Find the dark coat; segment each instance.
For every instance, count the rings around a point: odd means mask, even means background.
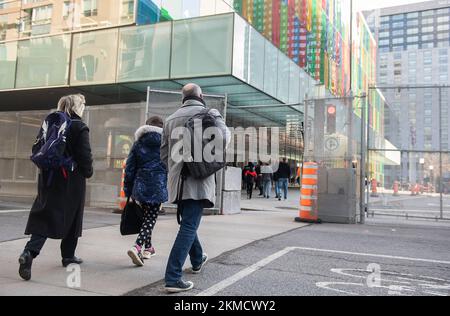
[[[38,235],[53,239],[62,239],[69,235],[77,237],[81,237],[82,233],[82,227],[86,189],[86,179],[92,177],[93,173],[93,163],[89,138],[89,130],[85,123],[78,117],[74,116],[67,139],[67,153],[72,157],[77,166],[74,171],[67,170],[67,180],[63,175],[63,170],[53,172],[53,178],[49,187],[48,184],[49,171],[40,171],[38,181],[38,194],[30,213],[25,233],[27,235]]]
[[[281,179],[290,179],[291,175],[291,171],[290,167],[287,163],[281,162],[280,162],[278,170],[278,178]]]
[[[143,126],[136,131],[135,142],[127,160],[126,165],[124,185],[124,191],[126,196],[131,197],[142,204],[160,204],[168,201],[167,180],[167,170],[160,158],[160,150],[162,129],[154,126]]]

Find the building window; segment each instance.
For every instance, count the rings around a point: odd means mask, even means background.
[[[428,26],[426,27],[422,27],[422,33],[430,33],[434,31],[434,27],[432,26]]]
[[[446,24],[442,25],[438,25],[437,27],[437,31],[448,31],[450,29],[450,25],[449,24]]]
[[[419,24],[418,20],[416,19],[414,20],[408,20],[407,22],[407,26],[409,27],[418,26]]]
[[[418,12],[410,12],[412,13],[408,13],[407,16],[408,19],[413,18],[417,18],[419,16]]]
[[[393,22],[392,25],[393,28],[403,28],[404,26],[404,22],[402,21],[398,22]]]
[[[424,17],[433,16],[434,14],[434,10],[429,10],[427,11],[422,11],[422,17]]]
[[[418,28],[412,28],[407,30],[407,34],[410,35],[418,34]]]
[[[425,18],[427,19],[422,19],[421,23],[422,25],[426,25],[433,24],[434,22],[434,18]]]
[[[449,33],[445,32],[447,33],[438,33],[437,35],[437,39],[440,40],[445,39],[449,39]]]
[[[384,40],[380,40],[379,43],[380,47],[381,45],[385,46],[383,45],[389,45],[390,41],[389,43],[389,39],[382,39]]]
[[[449,21],[449,17],[447,16],[441,16],[437,18],[437,23],[444,23]]]
[[[446,7],[448,8],[442,8],[437,10],[436,13],[437,15],[444,14],[442,15],[446,15],[450,14],[450,8]]]
[[[69,16],[71,12],[71,2],[69,1],[64,1],[63,6],[63,11],[62,15],[64,19],[67,19]]]
[[[396,45],[397,44],[403,44],[404,40],[403,42],[403,37],[399,37],[401,38],[396,38],[392,39],[392,44]]]
[[[133,18],[134,16],[134,11],[135,1],[133,0],[123,0],[122,3],[122,12],[121,16],[123,20],[128,20]]]
[[[97,16],[98,15],[97,0],[83,0],[83,13],[85,17],[93,16]]]
[[[419,37],[417,36],[410,36],[407,38],[407,42],[410,43],[417,42],[419,41]]]
[[[395,30],[392,32],[392,36],[400,36],[404,35],[404,30],[402,29],[398,30]]]
[[[432,63],[432,52],[430,51],[424,51],[423,55],[423,59],[424,65],[431,65]]]
[[[422,43],[421,46],[423,48],[432,48],[434,47],[434,43],[432,42],[424,42],[426,43]]]

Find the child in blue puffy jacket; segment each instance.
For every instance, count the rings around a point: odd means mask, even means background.
[[[168,200],[167,183],[167,171],[165,166],[160,159],[160,151],[163,121],[160,117],[155,116],[148,119],[146,125],[139,128],[135,134],[135,142],[126,161],[126,166],[124,184],[124,191],[126,196],[132,198],[140,204],[144,212],[144,220],[135,245],[127,252],[135,265],[140,266],[144,266],[144,259],[149,259],[156,253],[151,241],[152,232],[156,222],[161,205]]]

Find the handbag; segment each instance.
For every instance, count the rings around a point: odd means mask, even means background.
[[[137,234],[140,232],[144,219],[144,213],[142,208],[138,204],[135,200],[131,200],[128,197],[127,202],[121,217],[120,230],[122,236],[132,235]]]

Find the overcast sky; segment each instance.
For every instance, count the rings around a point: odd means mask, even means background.
[[[356,11],[367,10],[378,8],[394,6],[408,4],[412,3],[430,1],[428,0],[354,0],[354,6]]]

